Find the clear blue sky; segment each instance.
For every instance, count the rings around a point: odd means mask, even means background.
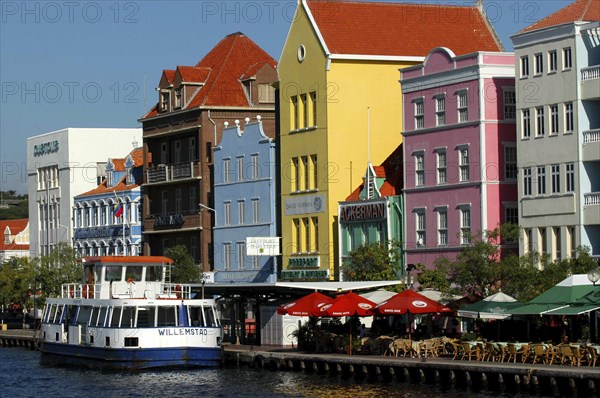
[[[67,127],[141,127],[137,119],[158,100],[155,91],[162,69],[172,69],[178,65],[194,65],[227,34],[242,31],[278,61],[296,6],[296,0],[276,1],[119,1],[113,0],[91,1],[64,0],[52,1],[0,1],[0,190],[15,190],[26,194],[26,138]],[[507,51],[512,51],[510,35],[570,3],[566,0],[485,0],[484,5]],[[471,1],[442,1],[436,3],[470,6]]]

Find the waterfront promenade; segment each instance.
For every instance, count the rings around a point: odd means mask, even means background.
[[[224,366],[250,366],[260,369],[276,371],[308,372],[330,377],[354,378],[359,381],[379,382],[422,383],[437,385],[444,389],[462,389],[470,391],[480,391],[522,393],[544,396],[581,396],[590,397],[599,396],[600,380],[600,368],[583,366],[556,365],[458,360],[447,357],[414,358],[376,355],[352,355],[332,353],[305,353],[292,349],[238,345],[224,345]]]

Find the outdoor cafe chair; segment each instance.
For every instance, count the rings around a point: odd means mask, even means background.
[[[480,348],[479,344],[475,344],[471,342],[463,342],[462,344],[461,342],[462,351],[463,351],[461,359],[465,359],[465,356],[470,361],[472,357],[476,360],[479,360],[481,354],[480,352]]]
[[[543,363],[547,363],[547,356],[548,348],[546,344],[538,343],[534,344],[533,345],[533,354],[532,363],[534,364],[538,362],[538,360],[542,362]]]
[[[561,344],[563,345],[559,345],[560,355],[561,361],[561,365],[563,365],[568,361],[572,367],[574,361],[572,349],[570,345],[566,344]]]
[[[401,355],[404,357],[411,356],[412,345],[412,341],[410,339],[398,338],[393,340],[391,344],[393,354],[397,357]]]
[[[571,345],[572,361],[572,365],[576,363],[579,368],[581,365],[582,361],[585,362],[587,361],[587,350],[578,345]]]
[[[529,344],[523,344],[518,347],[515,343],[508,343],[507,346],[508,355],[507,362],[511,362],[511,358],[515,364],[520,357],[521,362],[525,363],[529,356],[530,352]]]
[[[597,362],[598,354],[597,348],[593,346],[588,346],[587,348],[589,357],[588,362],[588,366],[595,367]]]
[[[420,351],[425,357],[436,356],[437,356],[437,341],[434,339],[429,339],[421,342],[420,341],[419,347]]]

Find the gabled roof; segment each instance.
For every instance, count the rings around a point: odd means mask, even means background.
[[[22,232],[28,226],[29,220],[27,219],[17,219],[13,220],[0,220],[0,252],[11,251],[28,251],[30,247],[29,244],[25,244],[17,243],[12,242],[7,244],[4,243],[4,234],[7,227],[10,229],[10,234],[14,236]]]
[[[190,66],[177,66],[177,72],[181,78],[182,82],[191,83],[203,83],[207,80],[211,70],[210,68],[202,68]]]
[[[381,166],[373,166],[377,179],[384,179],[383,184],[379,187],[379,191],[382,197],[386,197],[400,195],[403,185],[402,152],[402,144],[400,144],[388,157]],[[346,199],[346,201],[356,201],[360,200],[360,195],[365,185],[364,179],[363,181]]]
[[[139,184],[134,184],[126,185],[126,176],[123,176],[115,186],[107,188],[107,182],[105,178],[96,188],[76,196],[78,198],[108,193],[115,191],[123,191],[130,190],[139,186]],[[143,163],[143,147],[139,147],[134,149],[128,154],[132,159],[134,163],[134,168],[142,167]],[[111,159],[115,167],[115,171],[125,171],[125,164],[127,157],[124,158],[116,159]]]
[[[476,6],[457,6],[433,4],[396,3],[332,0],[306,0],[309,11],[329,53],[335,54],[390,56],[425,56],[432,47],[447,47],[453,50],[455,54],[460,55],[477,51],[502,51],[503,47],[491,24]]]
[[[526,32],[577,21],[586,21],[590,22],[595,21],[600,21],[600,1],[596,0],[576,0],[576,1],[548,16],[525,28],[520,32]]]
[[[169,84],[173,84],[175,73],[177,71],[173,70],[163,70],[163,76]]]
[[[189,102],[185,109],[190,109],[205,106],[249,107],[250,105],[241,82],[242,76],[248,76],[249,68],[254,65],[263,65],[268,64],[275,68],[276,64],[275,60],[244,34],[238,32],[228,35],[223,39],[193,67],[185,67],[179,66],[178,70],[183,71],[183,68],[187,68],[183,73],[189,73],[190,82],[203,82],[204,85]],[[142,119],[155,116],[159,113],[157,103]]]

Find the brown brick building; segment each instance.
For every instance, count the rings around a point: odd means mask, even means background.
[[[266,131],[275,132],[275,94],[273,85],[277,80],[276,61],[245,35],[239,32],[226,36],[196,66],[179,66],[174,70],[163,70],[158,89],[158,103],[140,120],[143,125],[144,159],[144,182],[142,186],[144,198],[143,227],[144,255],[161,255],[166,248],[181,244],[187,247],[189,252],[205,272],[213,269],[212,252],[212,227],[215,215],[212,193],[214,171],[213,157],[213,146],[220,141],[224,122],[233,124],[235,120],[254,119],[260,114]]]

